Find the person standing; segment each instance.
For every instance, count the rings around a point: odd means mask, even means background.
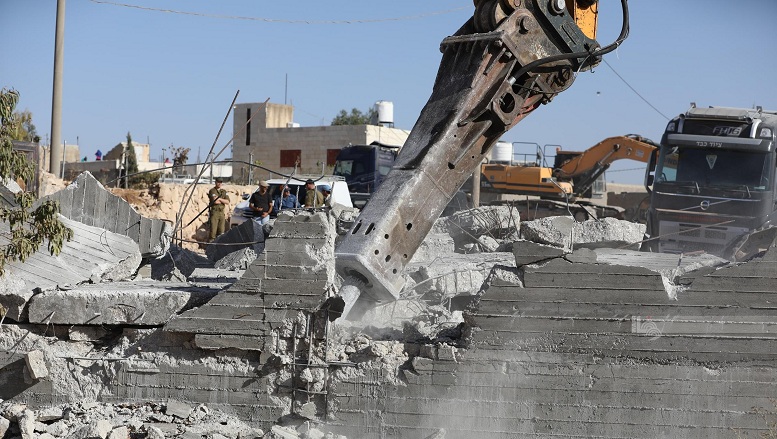
[[[261,181],[258,190],[252,194],[249,200],[249,207],[255,213],[254,221],[255,221],[262,225],[267,224],[270,219],[270,213],[272,212],[273,206],[272,200],[269,191],[269,184],[265,181]]]
[[[321,191],[324,198],[324,205],[328,207],[332,207],[332,197],[331,195],[332,189],[330,185],[325,185],[321,187]]]
[[[300,206],[296,196],[291,193],[289,186],[284,186],[281,196],[276,198],[274,208],[277,213],[283,210],[299,208]]]
[[[222,188],[223,180],[219,178],[215,178],[215,186],[209,190],[208,194],[209,206],[209,242],[212,242],[214,239],[225,231],[226,219],[225,212],[226,208],[229,204],[229,198],[225,189]]]
[[[306,191],[305,198],[305,203],[304,207],[307,208],[323,207],[324,203],[324,198],[323,194],[316,189],[315,182],[311,179],[307,179],[305,187]]]

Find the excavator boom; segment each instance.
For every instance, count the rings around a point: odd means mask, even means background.
[[[570,12],[577,9],[579,0],[567,3],[563,0],[475,0],[475,15],[454,34],[441,42],[442,60],[431,96],[421,113],[390,173],[362,211],[354,225],[336,249],[336,270],[345,279],[340,294],[345,304],[343,314],[348,314],[356,301],[374,303],[396,300],[404,283],[402,272],[449,201],[502,135],[539,106],[549,102],[572,84],[576,72],[588,69],[600,62],[599,44],[583,33]],[[621,0],[626,18],[626,0]]]

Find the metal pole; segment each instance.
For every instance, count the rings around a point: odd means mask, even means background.
[[[51,127],[51,148],[49,172],[55,175],[59,172],[61,165],[59,157],[65,153],[58,150],[61,146],[61,118],[62,96],[62,89],[64,46],[65,0],[57,0],[57,9],[55,39],[54,65],[53,80],[52,108]]]
[[[61,173],[60,178],[64,180],[64,176],[65,176],[64,172],[65,166],[65,159],[66,145],[66,141],[64,141],[62,151],[61,171]]]
[[[253,168],[253,153],[249,153],[249,162],[248,179],[248,183],[249,185],[252,184]]]
[[[472,199],[473,207],[476,208],[480,207],[480,192],[481,172],[481,168],[482,164],[481,163],[473,173],[472,184]]]

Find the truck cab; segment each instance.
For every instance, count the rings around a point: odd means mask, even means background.
[[[651,250],[670,253],[681,253],[701,250],[730,259],[735,246],[748,234],[758,229],[777,223],[777,204],[775,134],[777,127],[777,113],[756,109],[744,109],[721,107],[699,108],[694,107],[669,122],[662,138],[660,150],[655,160],[655,173],[648,177],[647,184],[652,182],[651,201],[648,217],[649,246]]]
[[[369,145],[350,145],[342,149],[336,159],[333,175],[343,177],[347,183],[354,205],[360,208],[364,206],[372,193],[382,182],[391,169],[397,157],[400,147],[373,142]]]

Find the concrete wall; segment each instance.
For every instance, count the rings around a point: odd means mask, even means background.
[[[255,168],[249,181],[249,166],[244,163],[254,163],[271,170],[283,173],[290,173],[294,167],[281,167],[281,150],[300,150],[301,168],[297,173],[317,174],[322,172],[331,173],[333,168],[327,165],[327,150],[338,150],[350,144],[368,144],[375,141],[387,144],[402,146],[410,131],[386,127],[366,125],[340,126],[298,127],[288,128],[286,124],[292,122],[293,107],[274,104],[238,104],[234,112],[233,123],[233,131],[236,135],[233,146],[233,159],[237,161],[233,169],[233,181],[239,184],[256,184],[259,180],[271,177],[270,171]],[[249,130],[244,130],[248,108],[259,113],[251,121]]]

